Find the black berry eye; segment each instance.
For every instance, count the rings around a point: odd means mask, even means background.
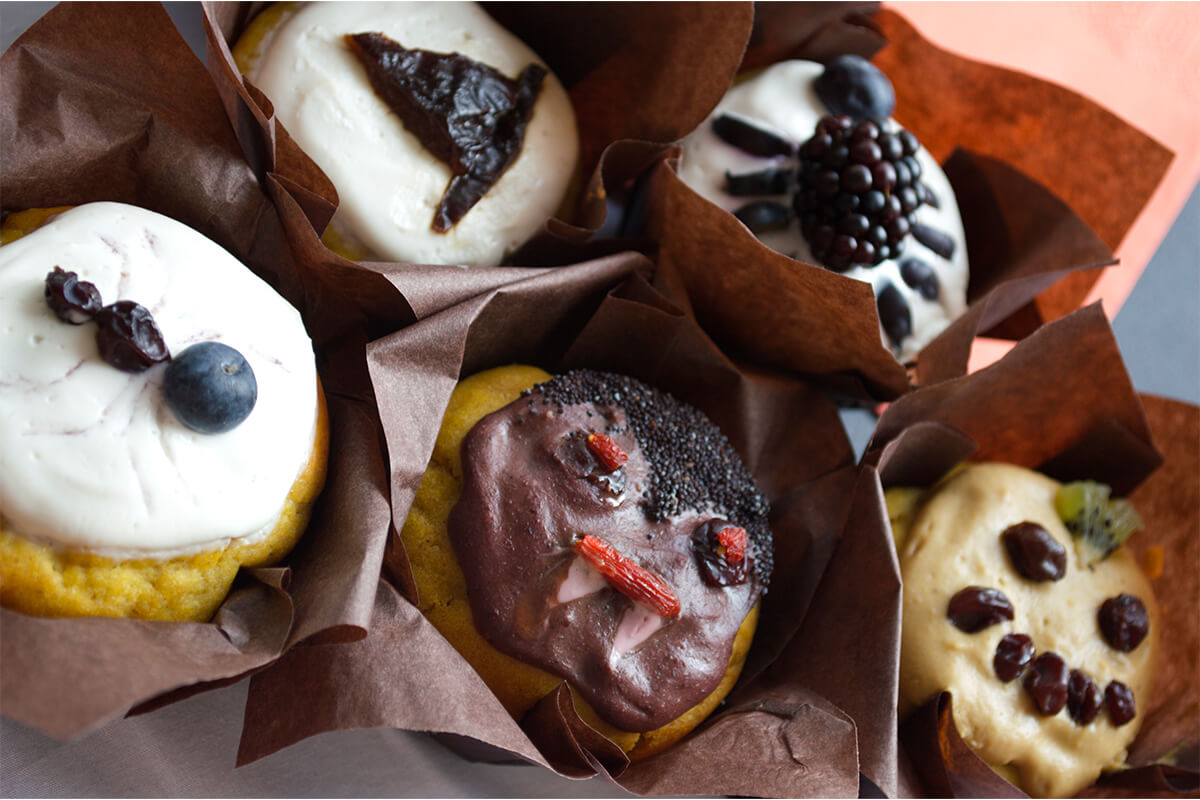
[[[184,425],[201,433],[214,434],[232,430],[249,416],[256,402],[257,386],[253,370],[239,351],[218,342],[203,342],[189,347],[173,359],[165,371],[163,389],[167,404]]]

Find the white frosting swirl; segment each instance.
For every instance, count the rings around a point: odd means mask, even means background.
[[[344,41],[345,34],[379,32],[404,46],[444,53],[459,52],[514,79],[527,64],[542,63],[538,56],[473,3],[373,2],[303,3],[266,36],[256,52],[248,78],[270,98],[278,117],[296,141],[337,187],[340,203],[332,223],[339,233],[386,259],[432,264],[493,265],[537,232],[559,208],[578,159],[578,139],[573,110],[564,88],[552,74],[546,76],[517,157],[487,194],[446,234],[430,230],[434,212],[451,178],[450,168],[429,153],[371,87],[364,69]]]
[[[274,525],[293,483],[308,461],[314,441],[317,401],[313,350],[297,311],[224,249],[191,228],[157,213],[119,203],[94,203],[67,211],[32,233],[0,248],[0,516],[11,531],[64,547],[118,558],[163,557],[217,547],[227,540],[262,533]],[[44,298],[44,280],[55,265],[97,285],[105,305],[128,298],[149,308],[173,355],[199,341],[218,340],[242,352],[255,373],[259,397],[250,417],[228,433],[208,436],[185,428],[166,405],[161,389],[165,364],[132,375],[101,361],[95,340],[96,324],[71,325],[57,319]]]
[[[684,141],[679,177],[705,199],[731,212],[753,201],[764,200],[790,204],[790,199],[777,196],[734,196],[726,193],[726,170],[736,174],[762,170],[775,162],[784,163],[786,158],[767,159],[750,155],[718,138],[712,131],[712,120],[725,113],[743,117],[801,144],[812,136],[819,118],[831,113],[817,96],[813,81],[823,73],[823,66],[814,62],[794,60],[776,64],[729,90],[708,120]],[[881,331],[881,338],[903,362],[913,357],[965,310],[968,267],[964,231],[952,188],[942,169],[923,147],[916,153],[923,172],[921,179],[936,195],[941,208],[921,205],[916,212],[918,221],[948,234],[956,244],[952,260],[935,254],[910,235],[900,260],[888,259],[873,267],[856,266],[843,274],[872,284],[877,296],[888,282],[900,291],[911,312],[912,332],[896,349]],[[797,223],[784,230],[761,233],[758,238],[768,247],[787,256],[810,263],[816,263]],[[899,262],[915,256],[932,267],[940,283],[937,300],[927,300],[905,283],[900,273]]]

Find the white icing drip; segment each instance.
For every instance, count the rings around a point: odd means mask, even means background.
[[[386,2],[306,3],[287,16],[260,47],[262,54],[249,73],[250,80],[267,94],[289,133],[335,184],[341,202],[332,222],[339,231],[385,259],[436,264],[493,265],[539,230],[559,207],[578,158],[578,139],[572,105],[556,77],[547,75],[528,126],[520,154],[486,195],[452,230],[442,235],[430,229],[434,211],[451,177],[450,168],[430,154],[373,91],[361,65],[343,40],[345,34],[380,32],[406,47],[464,54],[514,79],[529,63],[542,63],[534,53],[473,3]]]
[[[0,515],[13,531],[63,547],[116,557],[165,557],[211,549],[231,539],[262,535],[275,524],[291,486],[310,458],[318,404],[311,346],[298,312],[221,247],[183,224],[141,208],[114,203],[93,203],[63,213],[42,228],[0,249]],[[93,323],[76,326],[61,322],[48,307],[43,296],[45,276],[56,264],[97,285],[105,304],[128,298],[150,308],[172,354],[201,339],[219,340],[241,351],[252,366],[258,386],[258,401],[251,415],[234,430],[218,435],[202,435],[183,426],[166,406],[160,391],[164,364],[136,374],[121,372],[99,359]]]
[[[576,557],[569,566],[566,577],[560,585],[555,599],[558,604],[564,604],[591,594],[606,587],[608,582],[603,575],[592,567],[581,557]]]
[[[622,617],[614,635],[613,646],[614,655],[619,657],[631,651],[645,641],[654,633],[661,628],[665,620],[655,612],[639,604],[635,603]]]
[[[711,120],[725,112],[753,121],[799,143],[811,137],[819,119],[829,113],[817,96],[812,82],[824,71],[820,64],[806,61],[783,61],[729,90],[712,114],[685,142],[678,176],[702,197],[730,212],[757,200],[789,203],[790,199],[777,196],[732,196],[726,192],[726,170],[736,174],[762,170],[774,164],[788,163],[784,158],[765,159],[748,154],[722,141],[712,131]],[[896,260],[886,260],[874,267],[856,267],[843,274],[872,284],[877,295],[888,282],[897,288],[910,308],[913,333],[903,341],[897,355],[903,362],[911,359],[965,310],[968,270],[965,235],[952,188],[940,167],[923,147],[917,154],[923,173],[921,179],[938,197],[939,210],[923,204],[917,211],[917,220],[949,235],[957,246],[949,262],[909,236],[901,260],[915,256],[930,265],[939,279],[939,298],[928,301],[904,282]],[[789,257],[815,264],[811,251],[796,222],[785,230],[763,233],[758,237],[768,247]],[[888,347],[892,346],[881,330],[881,338]]]

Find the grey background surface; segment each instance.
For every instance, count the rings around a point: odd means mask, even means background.
[[[233,769],[247,684],[205,693],[152,713],[115,722],[80,740],[63,744],[9,720],[0,720],[0,792],[5,796],[211,796],[216,797],[297,796],[600,797],[626,794],[623,790],[603,780],[569,781],[532,766],[467,763],[425,735],[382,729],[338,732],[314,737],[251,765]],[[1113,324],[1117,338],[1137,390],[1200,404],[1200,187],[1194,191]],[[53,4],[0,2],[0,46],[5,48]],[[194,50],[203,58],[203,37],[196,3],[168,3],[168,11]],[[870,434],[874,418],[865,411],[847,411],[842,417],[859,450]]]

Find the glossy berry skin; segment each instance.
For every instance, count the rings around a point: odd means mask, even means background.
[[[168,365],[164,375],[163,390],[167,405],[185,426],[200,433],[215,434],[227,432],[242,423],[253,410],[257,397],[257,383],[252,369],[240,352],[222,343],[209,341],[190,346],[175,357]]]
[[[830,62],[815,82],[814,87],[818,96],[834,115],[845,115],[857,120],[867,118],[885,118],[891,116],[895,106],[895,94],[891,83],[881,71],[859,55],[842,55]]]

